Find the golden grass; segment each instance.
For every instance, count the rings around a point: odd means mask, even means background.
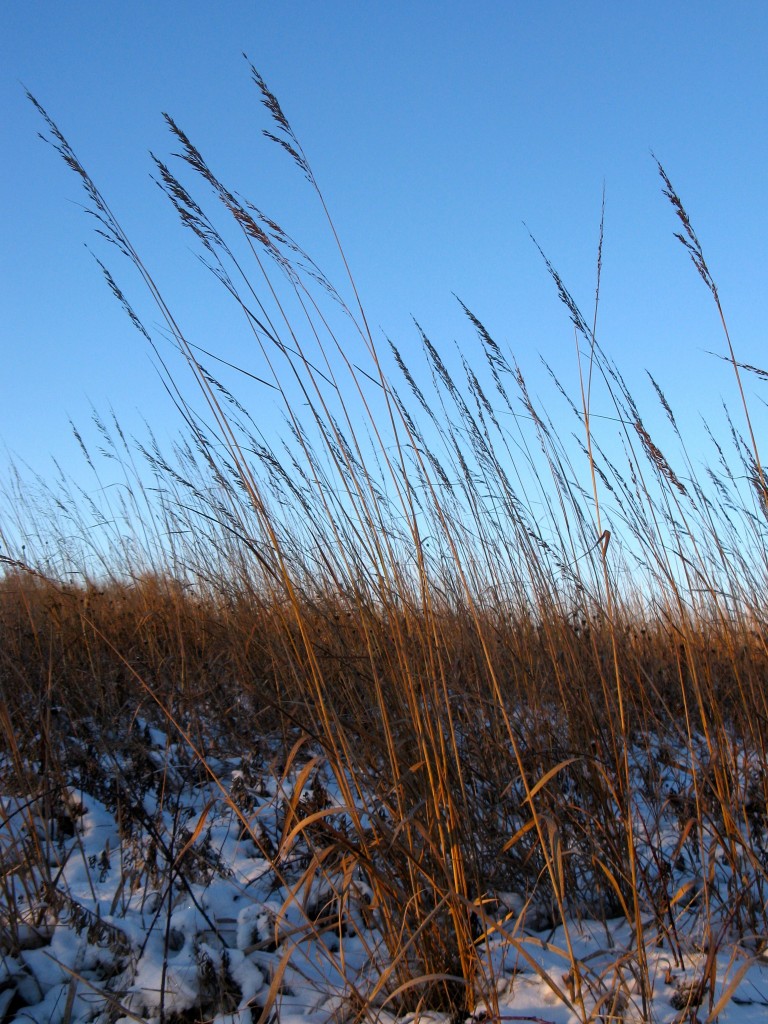
[[[39,107],[55,147],[80,177],[104,232],[132,260],[200,391],[206,417],[167,379],[185,418],[187,435],[170,454],[127,442],[118,424],[96,423],[106,453],[126,483],[118,506],[93,511],[75,495],[51,487],[34,497],[14,494],[16,526],[8,534],[0,598],[3,748],[10,786],[27,793],[33,771],[48,822],[74,765],[73,738],[104,749],[138,717],[166,716],[210,773],[213,755],[242,751],[258,737],[279,737],[285,773],[306,752],[326,760],[353,830],[341,832],[327,804],[291,803],[275,852],[259,834],[253,839],[274,863],[299,837],[314,853],[295,890],[323,876],[340,906],[352,898],[354,878],[365,877],[387,949],[380,990],[396,1009],[495,1007],[495,983],[482,939],[493,931],[518,944],[522,923],[503,923],[499,892],[521,892],[530,922],[556,924],[584,916],[626,916],[635,926],[641,998],[649,998],[644,943],[664,941],[679,956],[683,912],[694,898],[704,907],[711,950],[723,941],[720,885],[704,864],[715,848],[729,880],[729,927],[744,934],[768,929],[762,835],[766,825],[766,697],[764,477],[736,357],[728,340],[750,442],[730,423],[736,469],[716,442],[720,466],[701,479],[687,453],[674,460],[659,449],[623,380],[588,324],[554,268],[546,263],[577,332],[580,404],[569,402],[583,436],[570,448],[531,397],[522,371],[466,308],[478,338],[478,359],[466,358],[458,381],[423,331],[423,375],[393,346],[398,383],[384,369],[350,276],[349,306],[280,227],[221,184],[181,129],[168,119],[183,161],[201,180],[236,230],[232,242],[165,163],[158,163],[162,186],[243,317],[263,364],[257,372],[285,401],[287,440],[266,441],[231,390],[205,369],[104,199],[55,125]],[[652,825],[672,808],[681,823],[678,855],[702,867],[694,895],[674,890],[672,869]],[[253,72],[280,142],[323,198],[280,105]],[[597,384],[614,409],[626,468],[616,468],[611,440],[596,432],[592,412]],[[724,316],[697,238],[664,171],[664,188],[685,228],[684,242]],[[557,995],[589,1019],[585,968],[570,951],[570,982]],[[30,888],[51,886],[42,851],[26,850]],[[683,751],[688,782],[668,792],[665,771]],[[338,306],[367,357],[352,356],[335,319]],[[152,345],[157,345],[108,271],[108,284]],[[660,406],[676,431],[673,409],[655,382]],[[6,931],[14,933],[12,890],[7,887]],[[146,485],[142,463],[161,484],[159,495]],[[305,411],[299,419],[292,389],[298,389]],[[74,571],[83,584],[62,583]]]

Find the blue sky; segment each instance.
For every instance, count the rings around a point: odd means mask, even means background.
[[[585,310],[591,311],[601,195],[606,188],[606,228],[599,338],[641,397],[650,391],[641,374],[650,368],[678,412],[711,414],[721,396],[735,405],[734,385],[726,368],[704,352],[724,346],[710,297],[672,234],[678,227],[662,193],[650,151],[659,156],[688,207],[717,280],[739,359],[764,366],[768,207],[764,200],[768,154],[768,6],[762,3],[428,2],[133,2],[129,4],[33,1],[3,5],[0,21],[2,188],[3,401],[0,405],[0,444],[45,476],[52,456],[75,475],[80,459],[67,422],[71,417],[87,435],[90,405],[115,410],[127,429],[139,432],[145,416],[162,439],[174,435],[179,425],[142,342],[104,285],[88,247],[106,260],[132,300],[134,282],[118,256],[95,237],[74,177],[36,135],[41,126],[22,89],[29,88],[57,121],[198,342],[259,373],[258,359],[221,314],[184,233],[150,179],[150,149],[162,157],[174,150],[160,113],[171,112],[224,181],[273,215],[339,277],[316,203],[288,160],[259,136],[267,121],[240,51],[246,51],[282,103],[323,188],[375,334],[394,338],[405,354],[419,347],[412,316],[441,347],[471,338],[452,294],[458,294],[520,361],[534,392],[545,383],[537,358],[541,352],[574,394],[577,380],[572,330],[527,230],[531,230]],[[279,422],[265,399],[258,412],[266,434]]]

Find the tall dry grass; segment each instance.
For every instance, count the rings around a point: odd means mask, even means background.
[[[294,892],[322,879],[347,927],[366,933],[347,908],[362,878],[372,894],[369,911],[384,940],[375,990],[357,994],[356,1014],[377,1007],[498,1012],[492,941],[504,943],[532,968],[525,932],[565,923],[565,980],[547,981],[583,1021],[601,1012],[589,972],[569,943],[579,917],[628,918],[635,933],[632,970],[642,1011],[648,1013],[651,984],[644,951],[662,941],[678,959],[692,927],[712,958],[728,937],[766,935],[766,778],[765,479],[743,378],[752,371],[737,360],[714,281],[685,208],[660,165],[663,189],[681,223],[680,237],[716,304],[735,381],[738,413],[727,413],[728,443],[711,438],[716,462],[702,470],[679,430],[671,402],[652,378],[658,405],[644,414],[596,334],[597,308],[584,315],[549,259],[544,262],[577,333],[576,395],[551,374],[576,431],[567,437],[531,395],[523,371],[466,306],[478,347],[462,356],[460,377],[420,327],[418,358],[376,343],[339,245],[345,278],[337,288],[279,224],[221,182],[180,126],[166,119],[178,153],[174,166],[156,159],[157,180],[243,321],[253,355],[241,366],[283,403],[284,435],[268,439],[230,386],[210,371],[75,152],[35,99],[53,147],[81,180],[100,231],[129,260],[167,337],[151,332],[106,265],[106,282],[156,354],[185,431],[171,451],[127,439],[118,421],[95,418],[101,456],[75,434],[97,479],[105,456],[125,487],[102,490],[104,505],[63,481],[28,483],[16,476],[6,498],[0,614],[3,744],[6,786],[30,797],[23,813],[49,824],[50,835],[33,826],[4,850],[3,944],[10,952],[42,940],[64,898],[45,850],[66,818],[66,788],[121,744],[141,763],[137,718],[161,721],[187,743],[196,772],[216,776],[220,758],[271,738],[276,775],[325,763],[338,796],[288,801],[281,836],[252,838]],[[265,135],[285,149],[328,214],[308,160],[276,98],[254,68],[250,70],[272,123]],[[139,769],[116,784],[93,778],[131,830],[154,827],[141,817]],[[659,448],[649,425],[661,411],[680,446],[675,458]],[[280,856],[297,841],[309,852],[300,877],[288,873]],[[18,913],[19,878],[40,920]],[[197,392],[183,391],[173,349],[191,373]],[[680,827],[671,849],[661,827],[672,813]],[[593,416],[596,392],[612,420]],[[321,929],[316,912],[303,923],[308,933]],[[280,977],[262,1010],[266,1021]]]

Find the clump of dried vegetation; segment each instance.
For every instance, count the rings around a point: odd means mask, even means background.
[[[306,901],[298,930],[378,929],[378,982],[364,994],[351,983],[345,1014],[362,1018],[373,1009],[499,1012],[492,943],[505,943],[528,964],[524,935],[560,924],[624,917],[633,925],[633,1000],[644,1007],[650,990],[645,950],[662,942],[680,959],[692,933],[711,959],[735,935],[761,952],[768,933],[766,550],[766,483],[742,379],[717,292],[696,234],[667,175],[658,167],[686,246],[722,321],[740,406],[726,447],[712,438],[715,465],[701,472],[687,450],[671,405],[654,381],[658,402],[683,455],[665,455],[594,329],[549,261],[548,268],[577,333],[578,399],[556,384],[578,431],[564,438],[529,393],[522,370],[466,307],[478,344],[459,379],[424,332],[416,357],[374,342],[350,275],[338,290],[281,226],[221,182],[180,127],[167,118],[178,152],[175,167],[156,159],[157,180],[243,320],[259,364],[243,364],[284,407],[284,436],[266,439],[249,411],[205,365],[101,194],[56,126],[34,100],[54,147],[80,178],[100,230],[136,269],[167,335],[158,341],[105,266],[106,281],[165,368],[168,338],[197,382],[197,395],[183,395],[171,370],[166,382],[184,417],[185,435],[170,452],[126,438],[117,420],[96,419],[101,456],[77,436],[94,475],[105,457],[125,487],[102,490],[102,504],[59,483],[32,490],[18,478],[6,504],[0,601],[0,672],[4,787],[0,932],[4,957],[49,940],[59,918],[73,913],[55,851],[76,833],[78,787],[116,810],[129,857],[112,912],[141,884],[170,893],[225,867],[192,831],[160,832],[156,807],[173,808],[175,785],[218,782],[242,829],[291,893],[323,882],[326,903]],[[575,952],[556,993],[585,1020],[620,1017],[629,1002],[619,990],[598,996]],[[272,835],[249,818],[248,790],[297,770],[301,780]],[[273,122],[267,135],[286,150],[325,209],[312,169],[275,96],[250,68]],[[228,971],[207,966],[206,996],[193,1017],[233,1011],[239,997]],[[174,756],[152,761],[140,723],[152,723],[172,738]],[[131,953],[111,924],[81,921],[115,948],[123,971]],[[258,1007],[264,1022],[279,1003],[281,968]],[[592,392],[599,386],[614,415],[594,429]],[[237,786],[229,787],[225,760],[247,752]],[[715,994],[705,975],[684,1011]],[[118,975],[98,984],[124,1010]],[[350,909],[361,886],[367,894],[365,912]],[[285,857],[298,843],[303,851],[300,865]]]

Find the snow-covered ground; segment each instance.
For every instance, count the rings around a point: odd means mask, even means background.
[[[380,980],[388,960],[373,895],[362,872],[328,864],[314,871],[305,833],[286,843],[297,814],[345,815],[322,760],[304,752],[287,769],[260,753],[201,761],[185,746],[147,723],[137,723],[132,740],[104,758],[83,742],[61,787],[31,770],[25,792],[19,784],[19,770],[2,772],[7,781],[1,798],[0,973],[0,1021],[70,1022],[215,1021],[221,1024],[321,1024],[366,1018],[388,1024],[415,1019]],[[644,797],[638,784],[638,844],[674,855],[670,929],[661,933],[651,915],[642,942],[626,918],[597,922],[579,913],[556,926],[546,922],[523,892],[488,892],[478,949],[485,976],[477,981],[475,1018],[567,1024],[574,1021],[715,1021],[745,1024],[768,1019],[768,935],[734,930],[726,898],[732,883],[713,844],[705,902],[693,858],[686,856],[685,815],[666,813],[652,802],[664,780]],[[423,1020],[456,1023],[456,1016],[431,1010],[420,1013]],[[687,771],[684,756],[667,760],[669,773]],[[707,837],[699,834],[696,848],[707,852]],[[745,874],[739,885],[756,884]]]

